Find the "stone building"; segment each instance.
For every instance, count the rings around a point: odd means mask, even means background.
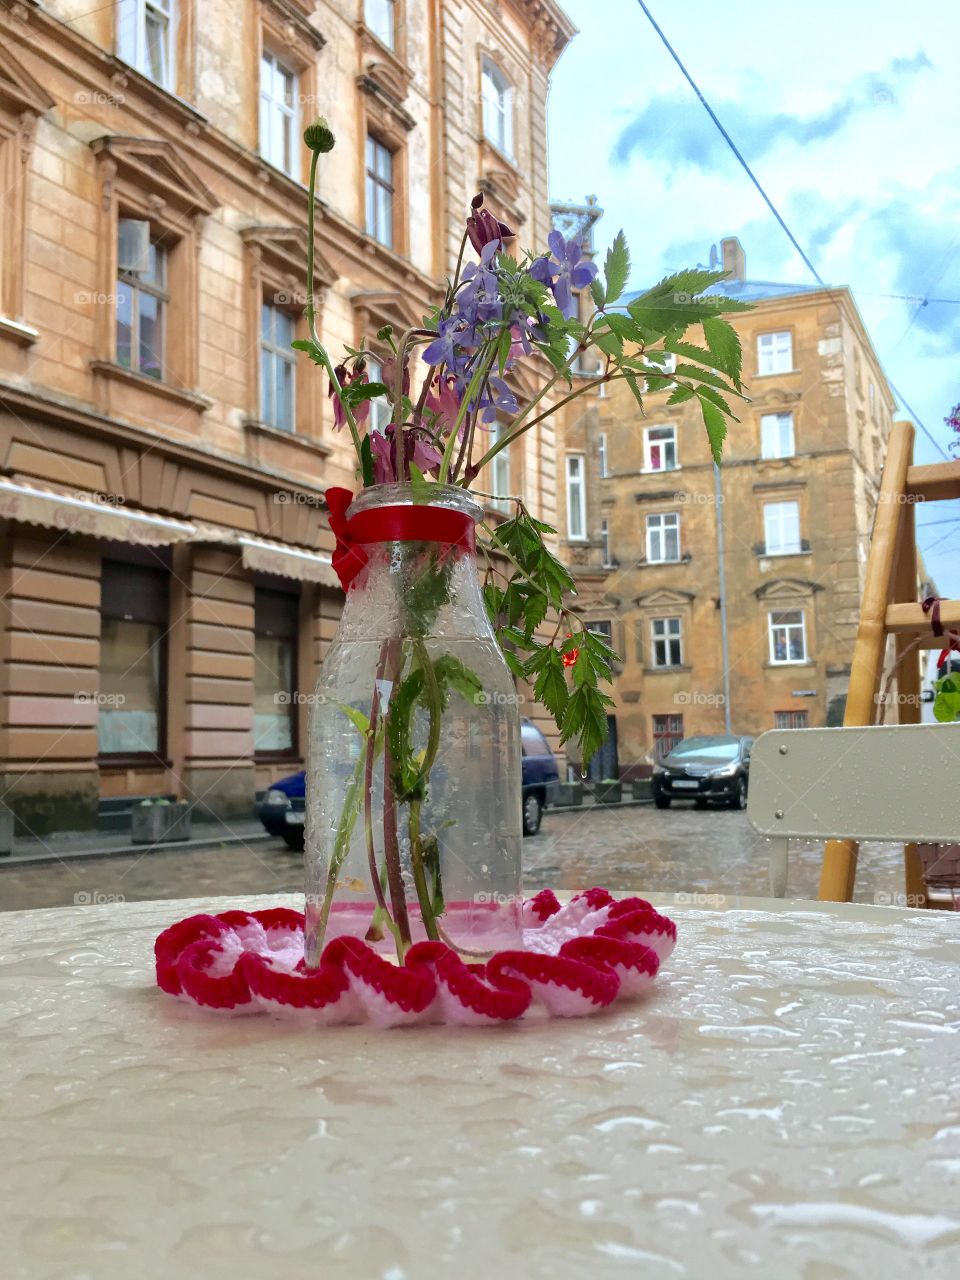
[[[687,403],[669,406],[667,391],[647,397],[644,417],[623,382],[613,382],[575,404],[564,425],[561,530],[566,556],[582,578],[581,610],[587,622],[609,634],[623,660],[614,685],[608,744],[593,768],[597,775],[641,773],[679,738],[698,733],[758,734],[769,728],[841,723],[869,538],[894,399],[850,291],[749,281],[739,240],[722,241],[723,267],[732,273],[719,289],[754,305],[756,310],[731,317],[743,346],[743,374],[748,400],[731,425],[717,482],[698,407]],[[721,603],[720,533],[726,604],[727,681],[724,677],[724,618]]]
[[[0,453],[0,784],[25,833],[93,825],[105,800],[177,794],[222,817],[249,813],[255,787],[302,766],[307,709],[302,701],[341,607],[321,495],[324,486],[353,483],[353,458],[337,434],[320,372],[293,357],[288,342],[304,330],[308,154],[301,142],[302,126],[319,113],[328,115],[339,142],[321,170],[316,275],[321,334],[334,351],[389,324],[406,329],[438,298],[438,282],[453,265],[470,199],[478,188],[526,243],[544,242],[547,234],[546,100],[550,68],[574,31],[555,0],[121,0],[111,7],[72,0],[4,0],[0,20]],[[555,517],[555,447],[546,425],[509,460],[540,513]]]

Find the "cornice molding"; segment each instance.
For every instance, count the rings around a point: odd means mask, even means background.
[[[190,214],[198,213],[209,214],[219,206],[219,202],[183,158],[176,146],[169,141],[132,136],[104,134],[90,142],[90,147],[99,160],[110,159],[116,166],[117,172],[146,190],[156,192]]]

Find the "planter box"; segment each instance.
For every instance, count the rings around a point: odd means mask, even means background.
[[[618,782],[597,782],[594,788],[595,799],[597,803],[606,804],[619,804],[622,800],[622,784]]]
[[[918,843],[917,848],[923,867],[924,878],[929,886],[939,888],[960,888],[960,844],[940,844]]]
[[[191,816],[188,802],[181,801],[164,805],[137,805],[132,810],[131,835],[132,842],[136,844],[150,844],[188,840],[191,833]]]
[[[632,799],[635,801],[648,801],[652,799],[652,781],[648,778],[634,779],[631,784],[632,790]]]
[[[558,807],[576,807],[581,805],[583,801],[584,791],[583,785],[578,782],[565,783],[561,782],[556,785],[554,803]]]
[[[0,802],[0,856],[7,856],[12,853],[15,821],[14,814]]]

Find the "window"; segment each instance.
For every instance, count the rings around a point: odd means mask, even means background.
[[[667,374],[671,375],[675,372],[677,361],[676,353],[664,353],[662,361],[658,362],[663,372]]]
[[[298,177],[296,140],[298,135],[297,88],[297,75],[271,53],[265,51],[261,59],[260,106],[260,153],[267,162],[292,177]]]
[[[661,760],[680,744],[683,738],[683,715],[654,715],[652,719],[653,725],[654,755],[657,760]]]
[[[793,371],[792,336],[790,330],[758,335],[758,375],[767,375]]]
[[[601,636],[608,646],[612,647],[613,625],[611,621],[607,620],[597,620],[593,621],[588,621],[584,624],[586,630]]]
[[[775,729],[802,729],[808,727],[808,712],[801,710],[790,710],[786,711],[774,711]]]
[[[118,225],[118,266],[116,321],[116,360],[119,365],[158,380],[164,378],[164,347],[166,303],[170,300],[166,288],[167,272],[167,256],[164,247],[150,238],[148,224],[121,218]]]
[[[396,34],[396,17],[394,0],[364,0],[364,22],[367,28],[389,49],[395,49]]]
[[[677,469],[676,428],[672,425],[646,428],[644,435],[645,467],[647,471],[660,471]]]
[[[601,542],[602,564],[605,567],[613,567],[613,562],[611,554],[611,546],[609,525],[609,521],[605,519],[601,521],[600,529],[601,531]]]
[[[682,666],[681,620],[679,617],[655,618],[651,621],[652,653],[652,666],[660,668]]]
[[[386,247],[393,247],[393,156],[390,150],[369,134],[366,141],[366,232]]]
[[[491,489],[498,497],[491,503],[496,509],[506,513],[510,511],[509,499],[511,483],[510,450],[509,444],[495,455],[490,464]],[[498,421],[493,424],[491,429],[490,442],[491,446],[505,438],[510,433],[507,425]]]
[[[567,509],[567,539],[581,541],[586,539],[586,503],[584,465],[583,455],[567,455],[566,464]]]
[[[290,345],[295,337],[295,322],[294,317],[275,306],[264,304],[261,309],[261,418],[264,423],[280,430],[295,431],[295,354]]]
[[[98,739],[98,750],[102,756],[125,756],[160,755],[164,749],[164,724],[166,640],[169,619],[168,578],[165,571],[104,559],[101,571],[101,613]]]
[[[297,647],[299,600],[297,594],[258,588],[255,593],[254,752],[259,755],[294,754],[297,743],[296,725]]]
[[[118,15],[118,56],[158,85],[169,90],[174,87],[173,63],[174,59],[174,0],[119,0]]]
[[[795,455],[793,413],[787,412],[761,415],[761,458],[766,459],[788,458]]]
[[[770,611],[769,618],[770,660],[774,664],[800,663],[806,661],[805,626],[803,610]]]
[[[799,504],[794,501],[766,503],[763,510],[764,519],[765,555],[778,555],[795,554],[801,552]]]
[[[677,562],[680,558],[679,517],[677,513],[666,513],[646,516],[646,541],[647,559],[648,563]]]
[[[485,57],[482,63],[482,120],[484,137],[506,156],[512,158],[513,153],[512,88],[500,68],[491,60]]]
[[[606,478],[608,475],[607,450],[607,438],[605,432],[600,432],[598,436],[597,452],[598,462],[598,470],[600,478]]]
[[[384,395],[370,401],[369,424],[369,429],[383,432],[390,421],[390,402]],[[367,380],[371,383],[383,381],[383,367],[379,361],[367,356],[366,363]]]

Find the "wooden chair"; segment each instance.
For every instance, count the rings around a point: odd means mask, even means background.
[[[789,839],[845,837],[852,841],[870,840],[951,843],[960,839],[960,809],[957,804],[957,779],[960,774],[960,727],[960,723],[769,731],[753,742],[747,815],[754,829],[771,840],[770,871],[771,895],[781,897],[786,893]],[[906,886],[906,905],[954,905],[950,896],[933,902],[921,879],[919,891]]]
[[[918,557],[916,543],[915,506],[918,502],[960,498],[960,461],[922,466],[912,466],[914,427],[901,421],[892,427],[885,461],[865,577],[860,620],[854,651],[844,717],[844,728],[871,726],[878,717],[888,635],[894,637],[894,667],[896,672],[898,721],[903,725],[920,722],[920,650],[944,647],[944,641],[932,635],[931,620],[918,599]],[[852,900],[858,849],[854,839],[830,840],[825,847],[818,897],[823,900]],[[911,900],[920,900],[925,894],[922,866],[914,843],[905,845],[905,891]],[[939,617],[945,630],[960,629],[960,601],[941,601]],[[910,766],[905,753],[888,780],[898,784]]]

